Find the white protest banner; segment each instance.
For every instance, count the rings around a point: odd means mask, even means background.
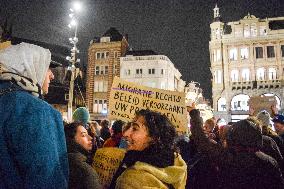
[[[117,170],[123,159],[125,154],[125,150],[124,149],[108,147],[106,148],[101,148],[97,149],[97,150],[94,157],[92,166],[96,171],[98,173],[101,183],[103,186],[103,188],[108,188],[111,182],[113,176]]]
[[[185,93],[181,92],[165,90],[147,87],[134,83],[125,81],[115,76],[110,93],[109,104],[109,119],[120,119],[124,121],[130,121],[135,117],[135,112],[141,109],[148,109],[159,112],[166,115],[175,127],[178,133],[186,133],[188,129],[187,128],[187,112],[185,104]]]

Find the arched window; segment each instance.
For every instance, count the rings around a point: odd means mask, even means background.
[[[280,109],[281,105],[281,101],[279,97],[276,95],[272,93],[264,93],[263,96],[275,96],[277,104],[277,106],[276,104],[277,109]],[[262,95],[261,94],[261,96],[262,96]]]
[[[269,80],[272,80],[277,79],[276,70],[275,68],[269,68],[268,72],[268,76]]]
[[[264,80],[265,78],[265,74],[264,76],[265,71],[264,68],[258,68],[257,71],[257,80]]]
[[[242,72],[242,81],[249,81],[250,79],[250,73],[249,69],[243,69]]]
[[[232,70],[231,73],[231,81],[236,82],[238,81],[238,70]]]
[[[220,98],[219,99],[217,103],[217,109],[218,107],[217,111],[226,111],[226,99],[222,97]]]
[[[237,111],[235,110],[243,111],[247,111],[249,110],[248,101],[250,97],[248,95],[242,94],[238,94],[240,95],[237,95],[232,98],[231,105],[231,110]]]

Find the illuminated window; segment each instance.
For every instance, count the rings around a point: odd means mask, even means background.
[[[220,49],[216,49],[214,50],[213,51],[213,61],[216,62],[221,60],[221,50]]]
[[[250,72],[249,69],[243,69],[242,72],[242,81],[249,81],[250,77],[249,76]]]
[[[264,68],[258,68],[257,71],[257,80],[264,80],[265,79],[264,75],[265,71]]]
[[[269,68],[268,71],[268,76],[269,80],[273,80],[277,78],[276,71],[276,69],[274,68]]]
[[[238,70],[232,70],[231,73],[231,81],[236,82],[238,81]]]
[[[217,103],[217,109],[218,107],[217,111],[226,111],[226,99],[222,97],[220,98],[219,99]]]
[[[248,57],[249,53],[247,52],[249,52],[247,47],[243,48],[240,49],[241,53],[240,51],[241,55],[241,59],[248,59]]]
[[[232,98],[231,105],[231,110],[247,111],[249,110],[248,102],[250,97],[248,95],[240,94],[238,95],[237,95]]]
[[[99,75],[100,73],[100,66],[96,66],[95,69],[95,75]]]
[[[214,81],[216,84],[220,84],[222,81],[222,75],[221,70],[218,70],[214,71]]]
[[[230,53],[229,51],[230,56],[230,60],[237,60],[237,48],[234,48],[230,49]]]
[[[94,92],[106,92],[104,88],[104,81],[95,81],[94,84]]]

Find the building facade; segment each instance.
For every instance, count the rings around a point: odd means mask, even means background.
[[[131,51],[127,52],[126,56],[120,58],[120,77],[125,80],[131,82],[139,83],[141,85],[149,87],[167,90],[178,91],[183,92],[184,90],[185,82],[181,78],[181,73],[176,69],[174,65],[168,57],[164,55],[160,55],[150,50],[146,50],[142,51]]]
[[[210,24],[211,32],[211,40],[209,44],[212,77],[213,105],[214,113],[217,118],[219,116],[224,118],[228,121],[235,121],[247,117],[248,113],[248,101],[251,96],[275,96],[280,109],[283,108],[283,90],[284,48],[284,17],[269,18],[261,19],[249,14],[242,19],[232,22],[226,23],[222,22],[217,5],[214,9],[214,21]]]
[[[107,117],[107,110],[108,104],[109,94],[113,79],[116,76],[120,75],[119,69],[120,71],[120,56],[124,56],[126,52],[128,47],[128,43],[126,37],[122,36],[115,28],[110,28],[102,37],[92,40],[89,47],[88,52],[87,80],[86,89],[86,100],[87,106],[90,112],[91,118],[93,120],[101,120]]]

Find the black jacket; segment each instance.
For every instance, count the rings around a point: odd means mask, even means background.
[[[219,168],[219,177],[218,181],[219,188],[242,189],[252,188],[263,189],[271,188],[276,189],[284,189],[284,181],[278,165],[276,160],[260,151],[253,151],[245,150],[237,151],[233,149],[223,147],[210,142],[208,138],[205,135],[202,129],[202,120],[196,112],[191,113],[191,131],[194,139],[200,151],[208,156],[208,159],[211,159]]]
[[[69,179],[68,188],[71,189],[97,189],[102,188],[100,183],[99,178],[96,172],[89,163],[91,163],[92,162],[88,161],[88,157],[89,153],[83,149],[80,145],[74,142],[69,142],[67,143],[68,147],[68,151],[69,169]]]

